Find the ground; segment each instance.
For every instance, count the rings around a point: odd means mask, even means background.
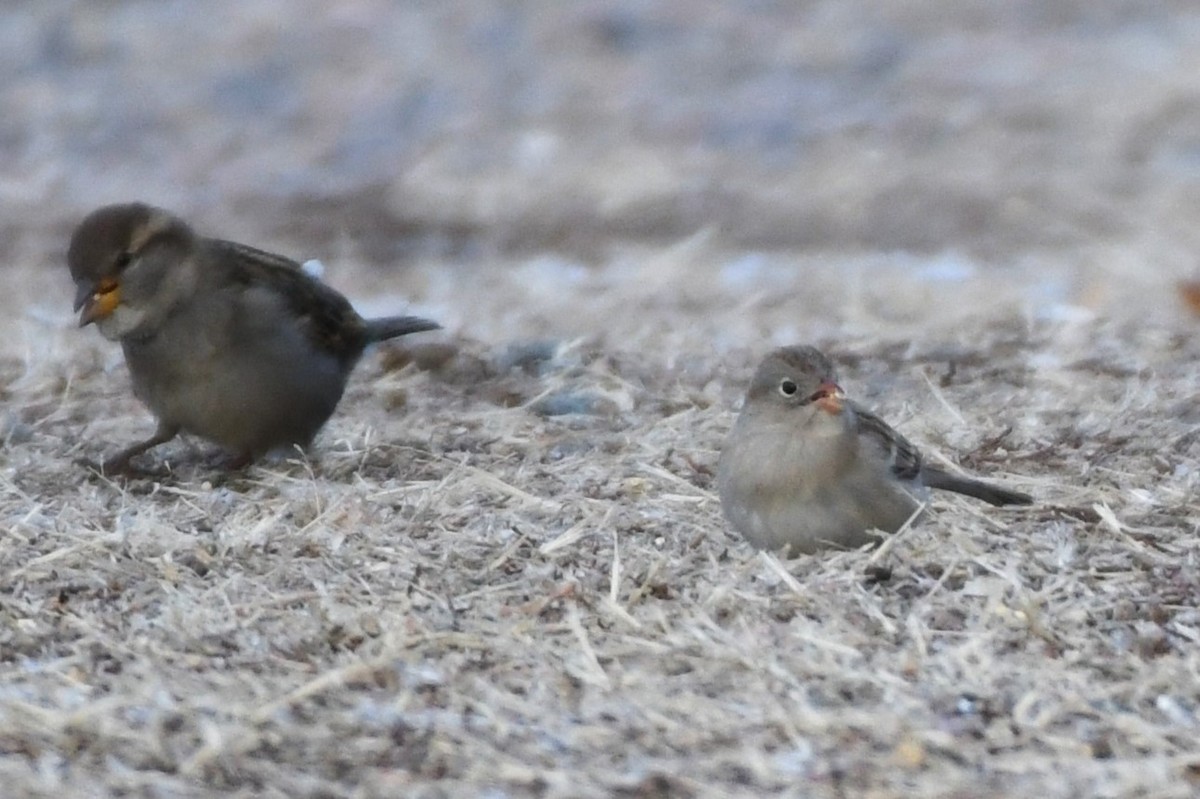
[[[1189,3],[793,2],[369,2],[76,3],[54,0],[0,9],[0,208],[6,287],[0,309],[0,775],[9,796],[817,797],[1192,796],[1200,789],[1200,569],[1196,322],[1176,287],[1195,276],[1200,233],[1200,13]],[[93,206],[129,198],[158,202],[210,233],[325,263],[324,277],[370,315],[414,311],[446,326],[367,353],[337,413],[307,453],[285,453],[231,474],[201,440],[161,446],[141,479],[109,480],[78,465],[148,435],[154,421],[132,396],[118,347],[74,325],[63,255],[72,225]],[[937,497],[928,519],[878,548],[781,560],[753,550],[722,522],[712,471],[755,361],[773,345],[815,342],[841,365],[844,387],[939,460],[1035,495],[1032,508],[996,510],[957,496]]]

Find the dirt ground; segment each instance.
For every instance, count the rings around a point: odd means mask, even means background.
[[[1200,11],[1192,3],[903,0],[517,2],[45,2],[0,7],[0,253],[7,282],[0,304],[0,775],[4,796],[553,797],[1182,797],[1200,794],[1200,519],[1196,325],[1175,284],[1200,273]],[[147,435],[154,421],[132,396],[120,349],[74,324],[64,253],[72,225],[98,204],[137,198],[175,209],[202,231],[325,263],[325,278],[369,314],[416,311],[447,328],[369,352],[315,446],[226,474],[203,441],[177,441],[154,453],[155,476],[111,482],[76,466]],[[1033,508],[995,510],[955,496],[937,498],[929,519],[877,549],[782,560],[753,551],[722,522],[711,474],[755,361],[774,345],[815,342],[838,360],[846,389],[939,459],[1036,495]]]

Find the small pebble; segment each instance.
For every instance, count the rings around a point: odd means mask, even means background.
[[[545,396],[530,405],[530,410],[543,416],[558,416],[576,414],[598,416],[614,416],[619,410],[615,402],[605,396],[590,392],[561,391]]]
[[[559,349],[559,342],[555,340],[537,340],[539,341],[520,342],[509,345],[496,359],[496,370],[502,374],[515,368],[519,368],[530,374],[542,374],[547,363],[555,359]]]
[[[29,442],[33,436],[33,428],[21,421],[12,413],[6,413],[0,421],[0,441],[7,445],[17,445]]]

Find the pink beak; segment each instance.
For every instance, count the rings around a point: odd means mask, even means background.
[[[844,391],[835,383],[831,381],[823,381],[816,392],[810,397],[810,401],[826,412],[833,414],[840,413],[843,407],[842,401],[845,397]]]

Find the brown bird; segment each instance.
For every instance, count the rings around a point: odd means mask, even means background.
[[[752,380],[742,410],[723,447],[718,466],[718,489],[724,513],[734,528],[754,546],[772,551],[784,549],[792,556],[830,547],[851,548],[876,540],[870,530],[897,531],[929,497],[929,487],[953,491],[996,505],[1031,504],[1031,496],[966,477],[955,476],[923,462],[918,449],[881,419],[845,397],[831,362],[819,351],[809,346],[792,346],[774,350],[763,360]]]
[[[121,343],[136,394],[158,419],[156,434],[103,461],[104,472],[124,471],[134,457],[185,432],[210,440],[233,453],[239,466],[273,449],[291,444],[306,446],[333,412],[342,395],[348,375],[369,343],[440,327],[434,322],[410,316],[363,320],[344,296],[305,273],[295,261],[241,244],[198,236],[184,221],[166,211],[140,203],[104,206],[88,215],[74,231],[68,254],[69,271],[76,285],[75,310],[80,312],[80,327],[95,323],[104,337]]]

